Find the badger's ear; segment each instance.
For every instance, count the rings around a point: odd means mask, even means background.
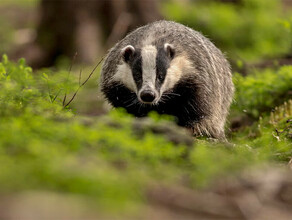
[[[175,55],[175,51],[173,45],[166,43],[164,45],[164,49],[167,55],[170,59],[173,59]]]
[[[127,46],[123,48],[121,52],[122,54],[123,59],[127,64],[129,61],[132,57],[134,55],[135,49],[132,45],[127,45]]]

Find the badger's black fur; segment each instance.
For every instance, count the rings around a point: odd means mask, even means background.
[[[209,114],[207,109],[202,108],[198,105],[200,102],[197,95],[197,90],[199,86],[194,86],[194,81],[189,77],[185,77],[179,81],[172,91],[167,92],[163,97],[163,101],[156,105],[141,104],[138,99],[136,93],[131,91],[121,83],[113,83],[103,90],[107,98],[111,103],[115,107],[122,107],[126,109],[129,113],[133,114],[137,117],[141,117],[146,116],[151,111],[155,111],[161,114],[166,114],[176,116],[178,121],[179,125],[188,127],[192,127],[194,122],[199,122],[203,118]]]
[[[224,125],[233,94],[233,84],[231,78],[231,72],[228,63],[220,51],[206,38],[199,33],[178,23],[166,21],[160,21],[142,27],[129,34],[112,48],[108,54],[102,69],[101,80],[101,89],[108,101],[115,107],[122,107],[139,118],[145,116],[151,111],[156,111],[161,114],[168,114],[176,117],[179,125],[191,128],[194,130],[195,135],[205,135],[217,138],[224,138]],[[140,91],[150,92],[150,99],[152,95],[154,100],[149,103],[144,101]]]

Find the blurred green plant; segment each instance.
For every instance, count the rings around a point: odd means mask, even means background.
[[[218,47],[227,52],[227,56],[236,63],[237,60],[252,61],[256,61],[263,58],[267,58],[276,57],[284,54],[291,53],[291,18],[283,12],[282,2],[277,0],[243,0],[236,4],[208,0],[210,1],[197,1],[193,2],[189,1],[166,1],[163,5],[163,13],[167,19],[174,20],[187,25],[201,32],[212,40]]]
[[[276,136],[275,137],[281,138],[290,138],[292,141],[292,99],[290,99],[282,105],[278,107],[276,107],[274,111],[270,113],[270,121],[269,121],[274,127],[276,132]]]
[[[51,75],[52,79],[45,73],[40,77],[39,75],[35,76],[32,73],[32,69],[26,66],[24,59],[20,60],[17,65],[9,61],[5,54],[3,57],[2,63],[0,63],[0,85],[1,89],[0,110],[0,116],[4,117],[21,115],[25,113],[31,113],[36,115],[41,114],[46,114],[50,116],[56,116],[59,114],[63,114],[61,105],[60,104],[61,100],[58,96],[62,90],[73,91],[77,86],[67,75],[66,71],[61,71],[56,74]]]
[[[236,89],[235,100],[232,106],[232,111],[243,111],[249,116],[255,119],[257,119],[262,115],[270,112],[275,107],[280,105],[286,101],[292,98],[292,66],[283,66],[277,71],[269,69],[262,71],[255,71],[254,73],[247,76],[243,76],[239,73],[235,73],[233,79]]]
[[[62,98],[53,99],[59,91],[68,86],[68,72],[49,73],[34,75],[31,68],[26,66],[23,59],[16,63],[10,62],[5,55],[0,65],[0,193],[17,192],[28,190],[46,190],[83,195],[99,205],[112,211],[139,205],[143,202],[145,189],[153,182],[192,187],[204,186],[222,175],[232,175],[244,169],[269,162],[287,162],[291,156],[292,142],[288,139],[275,137],[275,128],[269,123],[270,117],[262,118],[251,130],[257,134],[251,137],[244,131],[235,135],[232,143],[220,143],[204,140],[196,140],[194,145],[173,144],[161,135],[155,134],[149,130],[142,135],[135,135],[133,124],[137,119],[121,110],[114,110],[106,117],[93,118],[95,117],[84,118],[74,115],[70,109],[63,107]],[[170,126],[175,126],[168,117],[159,118],[158,114],[152,113],[150,119],[154,124],[163,122],[163,118],[167,119]],[[79,84],[72,82],[73,87]]]

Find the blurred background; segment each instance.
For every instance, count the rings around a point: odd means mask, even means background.
[[[288,0],[169,0],[101,0],[97,1],[89,0],[1,0],[1,37],[0,52],[9,54],[14,59],[25,57],[29,65],[36,68],[51,66],[66,58],[70,60],[78,52],[78,61],[86,63],[93,63],[109,49],[115,43],[130,31],[137,27],[156,20],[164,19],[175,20],[191,27],[201,32],[212,40],[220,49],[224,51],[234,67],[242,67],[242,64],[256,64],[262,66],[275,64],[275,58],[281,63],[289,63],[291,55],[291,9],[292,1]]]
[[[73,68],[78,76],[80,69],[90,67],[106,54],[107,50],[130,31],[140,26],[153,21],[163,19],[173,20],[182,23],[199,31],[209,38],[223,51],[232,65],[233,71],[245,75],[257,68],[278,67],[276,66],[291,64],[292,56],[291,37],[292,7],[292,1],[288,0],[100,0],[96,1],[90,0],[2,0],[0,4],[0,54],[7,54],[10,59],[15,61],[21,58],[25,58],[28,65],[35,69],[49,67],[61,70],[68,70],[73,59]],[[99,114],[107,110],[101,107],[103,100],[94,90],[99,85],[90,83],[98,80],[98,73],[88,85],[88,93],[79,96],[79,100],[84,102],[81,106],[76,98],[79,107],[75,110],[80,113],[91,114]],[[94,103],[89,106],[85,104],[89,102]]]
[[[292,0],[0,0],[0,55],[4,57],[0,63],[0,220],[15,219],[35,220],[40,219],[140,219],[151,220],[228,219],[292,219],[292,176],[291,172],[292,134]],[[193,28],[208,37],[216,46],[222,50],[231,64],[236,92],[226,127],[226,132],[229,142],[223,143],[202,139],[195,140],[185,129],[176,126],[170,118],[153,113],[146,119],[136,119],[121,110],[112,111],[99,92],[99,66],[85,85],[80,90],[80,84],[85,81],[98,62],[114,44],[135,28],[159,19],[173,20]],[[71,103],[70,100],[77,90],[78,94]]]

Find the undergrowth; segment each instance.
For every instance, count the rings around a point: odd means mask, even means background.
[[[257,74],[246,77],[236,75],[235,79],[237,90],[235,111],[244,107],[256,117],[260,115],[263,108],[266,112],[254,125],[243,130],[233,133],[230,143],[221,143],[208,140],[195,140],[193,145],[175,144],[167,140],[164,136],[156,134],[150,130],[140,135],[135,134],[133,124],[137,119],[121,110],[113,110],[108,116],[84,118],[73,113],[69,106],[64,108],[62,95],[66,89],[67,94],[74,92],[79,84],[69,77],[67,72],[59,72],[51,74],[34,74],[31,68],[22,60],[17,63],[11,63],[5,55],[0,65],[0,193],[36,190],[55,191],[70,194],[78,194],[92,199],[98,204],[111,210],[125,208],[130,205],[143,203],[146,189],[151,183],[162,183],[174,185],[182,185],[189,188],[206,187],[213,181],[220,177],[228,175],[236,175],[239,171],[267,163],[285,164],[290,160],[292,147],[291,134],[291,117],[292,102],[288,101],[277,109],[271,116],[270,111],[279,100],[284,103],[285,99],[283,95],[291,91],[289,84],[292,78],[292,67],[283,67],[276,74],[271,71],[264,71],[260,78]],[[157,114],[153,113],[149,120],[158,125],[166,120],[173,126],[177,126],[167,117],[161,120]],[[279,83],[272,84],[263,81],[266,76]]]

